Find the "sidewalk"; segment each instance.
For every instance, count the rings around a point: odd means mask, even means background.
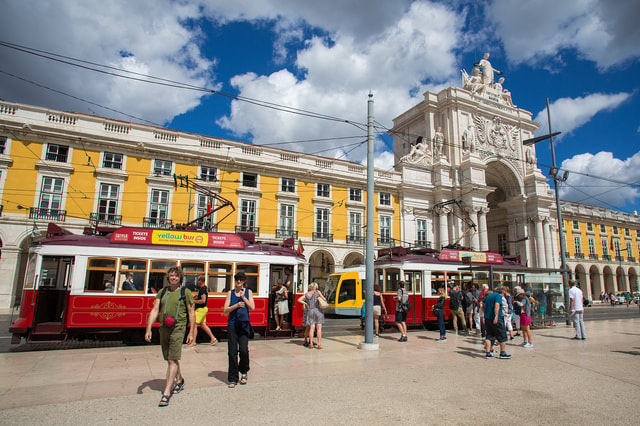
[[[408,343],[397,343],[398,333],[387,332],[378,340],[379,351],[364,351],[356,349],[363,336],[349,335],[323,340],[324,350],[303,348],[301,340],[263,340],[250,342],[251,368],[248,385],[229,389],[226,384],[227,355],[225,341],[215,346],[199,345],[195,348],[184,348],[182,366],[186,382],[185,390],[172,398],[169,408],[157,408],[166,368],[158,346],[127,347],[0,354],[0,424],[158,424],[331,424],[544,424],[633,424],[637,422],[635,404],[640,391],[640,319],[591,322],[587,324],[588,340],[572,341],[573,329],[561,326],[533,331],[535,349],[526,349],[510,344],[507,349],[514,357],[510,360],[485,360],[479,338],[449,334],[447,343],[435,343],[438,333],[433,331],[410,331]]]

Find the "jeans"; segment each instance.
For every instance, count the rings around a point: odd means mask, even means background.
[[[585,339],[586,335],[584,323],[584,311],[574,311],[571,315],[572,320],[576,331],[576,337],[581,339]]]
[[[445,338],[446,336],[446,330],[444,318],[444,313],[443,309],[440,309],[437,316],[438,324],[441,338]]]
[[[249,349],[248,347],[249,337],[243,329],[239,326],[228,326],[228,357],[229,361],[228,370],[228,383],[237,383],[239,378],[239,374],[245,374],[250,370],[249,359]]]

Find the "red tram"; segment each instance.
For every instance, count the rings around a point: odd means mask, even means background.
[[[257,330],[264,332],[268,329],[270,316],[269,295],[271,286],[288,274],[293,274],[294,290],[302,291],[304,257],[291,248],[247,241],[239,234],[141,228],[119,228],[103,235],[71,235],[51,223],[46,237],[35,241],[30,250],[18,319],[11,325],[12,343],[20,343],[22,339],[33,340],[61,340],[71,338],[99,338],[106,335],[122,335],[125,339],[143,336],[148,316],[154,304],[155,293],[165,285],[165,272],[170,266],[178,265],[184,270],[186,286],[193,287],[199,274],[206,277],[209,291],[207,324],[214,330],[226,327],[227,318],[222,311],[227,291],[233,287],[233,274],[242,271],[247,275],[247,285],[254,293],[256,308],[251,314],[252,323]],[[293,309],[293,326],[301,324],[301,309]]]

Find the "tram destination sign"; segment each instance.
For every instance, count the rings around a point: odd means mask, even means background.
[[[111,237],[111,242],[116,243],[141,244],[195,247],[205,247],[243,249],[245,244],[240,237],[234,234],[195,232],[172,230],[159,230],[132,228],[121,228],[113,233]]]
[[[501,255],[497,253],[487,252],[479,252],[448,249],[442,249],[439,259],[443,261],[468,262],[470,257],[471,263],[480,263],[501,264],[505,263]]]

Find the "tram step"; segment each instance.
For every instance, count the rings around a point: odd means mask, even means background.
[[[65,340],[65,334],[57,332],[56,333],[50,332],[33,332],[26,341],[31,342],[37,342],[41,343],[52,342],[59,342]]]

